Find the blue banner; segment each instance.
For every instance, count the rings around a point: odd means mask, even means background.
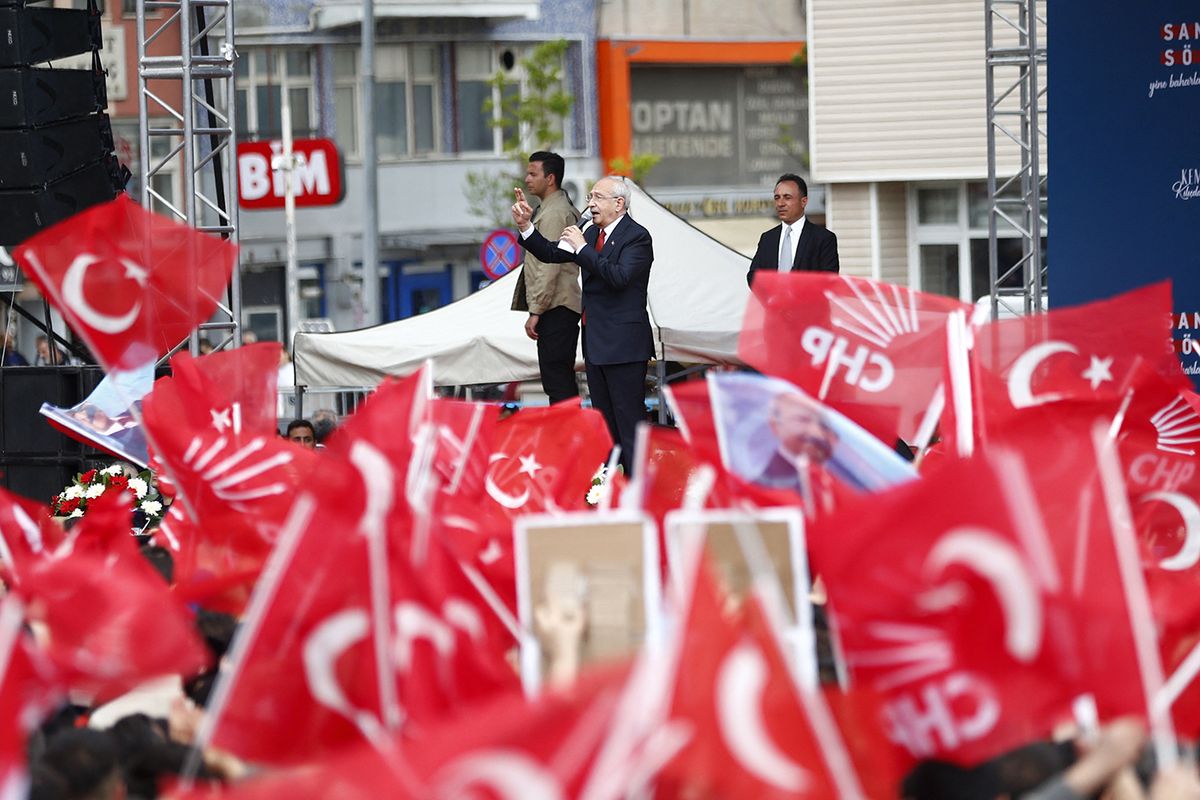
[[[1165,278],[1173,280],[1175,345],[1191,378],[1200,386],[1200,4],[1195,0],[1158,0],[1152,3],[1131,3],[1126,0],[1092,0],[1086,3],[1050,2],[1048,6],[1048,194],[1051,206],[1048,242],[1049,301],[1055,308],[1095,300]]]

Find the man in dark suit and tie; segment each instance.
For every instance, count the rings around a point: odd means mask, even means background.
[[[542,262],[575,263],[582,269],[583,351],[592,405],[602,413],[613,441],[621,447],[620,460],[627,476],[632,475],[636,423],[645,419],[644,389],[648,361],[654,354],[653,336],[647,311],[647,290],[653,255],[651,234],[629,216],[630,190],[622,176],[610,176],[597,180],[587,198],[593,223],[583,232],[576,225],[565,228],[558,243],[549,241],[530,223],[532,211],[519,188],[512,213],[524,247]]]
[[[807,220],[805,214],[808,197],[807,184],[798,175],[788,173],[781,176],[775,185],[774,198],[777,215],[783,224],[767,231],[761,236],[747,276],[748,283],[752,285],[755,272],[759,270],[787,271],[823,271],[840,272],[836,236],[825,227]]]

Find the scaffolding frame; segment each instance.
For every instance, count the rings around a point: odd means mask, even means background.
[[[1042,239],[1047,229],[1046,182],[1043,166],[1047,139],[1045,111],[1046,19],[1045,0],[985,0],[986,73],[989,265],[990,293],[993,320],[1003,313],[1017,315],[1038,313],[1046,309],[1046,275]],[[1021,257],[1010,267],[1000,270],[997,231],[1002,223],[1017,231],[1022,247]],[[1014,175],[1000,176],[998,170],[997,141],[1013,143],[1019,154],[1019,165]]]
[[[138,65],[141,203],[147,209],[166,215],[197,230],[238,242],[234,21],[233,0],[137,0]],[[188,345],[193,353],[197,353],[201,332],[218,332],[217,349],[240,346],[242,305],[240,263],[234,266],[225,302],[219,303],[213,319],[204,323],[172,352]],[[180,204],[157,188],[155,179],[177,173],[181,181]],[[149,49],[159,43],[170,55],[150,55]],[[152,120],[163,118],[167,122],[152,124]],[[180,103],[172,102],[177,93]]]

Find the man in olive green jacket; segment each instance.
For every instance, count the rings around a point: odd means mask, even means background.
[[[518,276],[512,306],[513,310],[530,312],[524,328],[527,335],[536,341],[542,386],[552,404],[578,396],[575,374],[575,361],[581,314],[581,292],[579,282],[579,267],[573,263],[545,263],[526,252],[523,270]],[[554,153],[539,150],[530,156],[524,183],[527,191],[542,200],[532,219],[533,226],[549,241],[557,241],[565,227],[577,224],[580,216],[561,187],[565,166],[564,158]]]

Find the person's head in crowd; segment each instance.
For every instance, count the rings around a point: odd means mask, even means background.
[[[60,800],[68,795],[68,788],[63,778],[51,768],[41,764],[36,764],[31,767],[29,775],[29,783],[28,800]]]
[[[776,182],[774,193],[774,202],[777,216],[784,223],[790,225],[804,216],[808,198],[808,192],[806,183],[800,176],[790,173],[784,173]]]
[[[316,432],[313,423],[304,419],[298,419],[290,422],[287,427],[285,435],[287,439],[301,446],[313,449],[316,447]]]
[[[174,567],[173,558],[169,550],[163,547],[156,545],[145,544],[140,547],[141,554],[164,579],[169,584],[173,584],[173,571]]]
[[[252,330],[243,330],[242,335],[242,341],[243,345],[247,345],[256,343],[259,341],[256,333]]]
[[[780,451],[792,459],[805,458],[816,463],[823,463],[830,458],[838,437],[823,416],[820,407],[799,393],[785,392],[777,395],[772,399],[768,423],[772,432],[778,441]]]
[[[221,660],[227,652],[237,628],[237,619],[228,614],[201,609],[197,613],[195,623],[197,629],[212,657],[212,667],[184,681],[184,693],[193,703],[202,708],[206,705],[219,670]]]
[[[524,183],[527,190],[531,195],[543,199],[561,188],[565,170],[565,162],[561,155],[547,151],[538,151],[530,155]]]
[[[40,760],[40,765],[57,775],[63,783],[66,793],[62,796],[63,800],[119,800],[125,797],[125,786],[121,774],[118,749],[110,733],[83,728],[60,731],[50,739]]]
[[[337,414],[333,411],[328,409],[322,409],[314,412],[311,420],[315,431],[316,441],[318,445],[323,445],[328,437],[333,433],[339,422]]]
[[[163,781],[182,774],[191,751],[188,745],[171,740],[166,720],[153,718],[141,713],[124,716],[111,727],[110,732],[117,747],[125,783],[131,798],[154,798],[158,796],[158,787]],[[213,777],[202,763],[196,777],[205,779]]]
[[[208,338],[200,337],[198,348],[200,355],[206,355],[213,352],[215,348],[212,342]]]
[[[37,363],[43,365],[55,363],[52,359],[52,355],[48,337],[44,335],[38,335],[35,341],[36,358]]]

